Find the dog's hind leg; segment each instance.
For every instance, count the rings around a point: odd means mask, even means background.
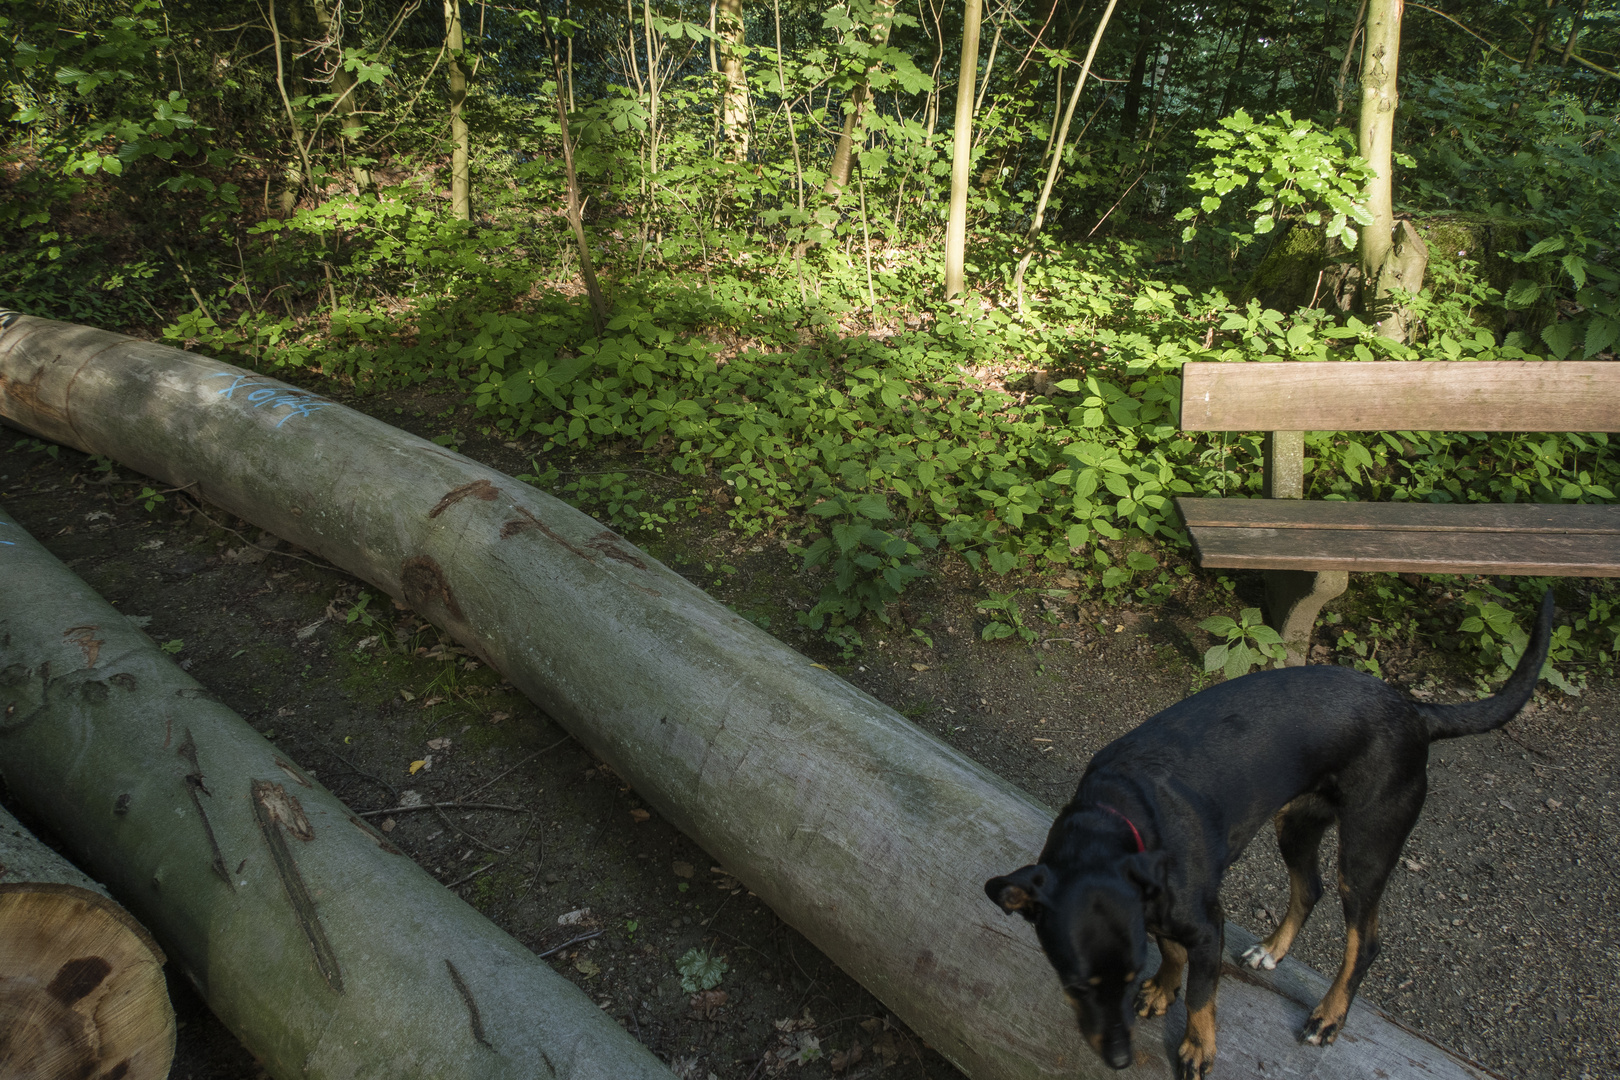
[[[1288,953],[1293,941],[1306,922],[1323,892],[1319,869],[1318,853],[1322,836],[1336,816],[1329,802],[1319,796],[1306,795],[1288,804],[1275,818],[1278,843],[1289,875],[1290,897],[1286,915],[1268,938],[1245,951],[1242,957],[1249,967],[1270,970]]]
[[[1306,1022],[1302,1035],[1305,1042],[1324,1046],[1332,1043],[1344,1026],[1349,1008],[1366,973],[1380,950],[1378,914],[1382,894],[1401,850],[1422,806],[1423,788],[1419,786],[1414,798],[1396,795],[1374,811],[1367,807],[1355,815],[1346,810],[1340,821],[1340,889],[1346,926],[1346,941],[1343,961],[1337,976]]]
[[[1163,1015],[1174,1002],[1180,991],[1183,974],[1187,961],[1187,950],[1179,943],[1160,935],[1156,938],[1161,956],[1161,962],[1157,972],[1143,984],[1135,1003],[1138,1017],[1154,1017]]]

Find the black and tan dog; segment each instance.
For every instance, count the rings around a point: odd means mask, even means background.
[[[1263,824],[1273,817],[1291,888],[1288,912],[1273,934],[1243,956],[1249,966],[1272,968],[1286,953],[1323,891],[1318,869],[1318,844],[1330,823],[1339,826],[1339,888],[1348,932],[1342,968],[1304,1026],[1304,1041],[1323,1046],[1336,1039],[1361,980],[1379,950],[1377,905],[1425,799],[1428,750],[1434,740],[1486,732],[1504,724],[1529,700],[1547,655],[1554,607],[1550,589],[1523,657],[1500,693],[1483,701],[1452,705],[1416,703],[1372,676],[1336,666],[1309,666],[1259,672],[1210,688],[1154,716],[1098,753],[1050,832],[1038,863],[985,883],[992,901],[1031,920],[1088,1042],[1110,1066],[1122,1070],[1132,1062],[1130,1031],[1137,1016],[1161,1016],[1175,1000],[1186,969],[1188,1026],[1178,1054],[1185,1077],[1204,1077],[1216,1059],[1215,1004],[1223,952],[1224,916],[1217,893],[1223,876]],[[1162,958],[1157,973],[1143,982],[1147,934],[1155,935]]]

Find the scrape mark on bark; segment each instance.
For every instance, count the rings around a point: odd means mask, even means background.
[[[70,426],[66,412],[45,399],[39,390],[47,369],[40,366],[26,383],[0,375],[0,398],[10,397],[24,409],[38,417],[65,427]]]
[[[306,842],[314,839],[313,829],[296,796],[288,793],[281,785],[265,781],[254,781],[253,790],[258,814],[260,806],[272,822],[279,824],[295,837]]]
[[[516,511],[527,520],[506,522],[501,531],[501,538],[506,539],[523,532],[532,529],[540,531],[557,543],[576,555],[589,561],[594,561],[590,553],[576,546],[549,527],[524,507],[515,507]]]
[[[605,530],[588,542],[588,546],[608,557],[633,566],[638,569],[646,570],[646,564],[638,557],[619,546],[620,538],[610,531]]]
[[[479,479],[456,488],[444,495],[438,503],[428,514],[429,519],[435,518],[457,502],[469,497],[476,498],[482,501],[493,501],[499,496],[499,490],[487,479]]]
[[[306,778],[289,762],[278,756],[273,759],[277,766],[298,784],[306,788],[313,787],[311,781]]]
[[[297,920],[311,946],[317,969],[330,987],[340,995],[345,991],[338,961],[288,845],[278,824],[303,841],[312,840],[314,834],[298,800],[278,784],[254,779],[251,783],[251,803],[255,818],[269,850],[275,871],[282,883]]]
[[[212,793],[207,789],[198,761],[196,745],[187,727],[185,740],[177,749],[177,753],[191,768],[184,778],[188,794],[192,801],[202,824],[211,854],[211,867],[233,893],[237,887],[227,869],[216,836],[198,793],[212,797]]]
[[[93,633],[100,628],[93,625],[70,628],[63,633],[64,639],[68,642],[79,646],[84,653],[86,658],[85,668],[94,667],[99,654],[100,647],[104,644],[104,640],[95,638]]]
[[[465,1003],[469,1016],[469,1024],[473,1037],[484,1046],[494,1049],[486,1035],[476,1002],[457,969],[447,957],[445,963],[453,984]]]
[[[404,560],[401,570],[401,581],[406,601],[410,607],[422,612],[429,604],[438,607],[458,622],[464,622],[465,618],[445,579],[442,569],[432,558],[425,556],[415,556]]]

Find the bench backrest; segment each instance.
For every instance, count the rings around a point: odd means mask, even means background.
[[[1329,361],[1325,362],[1188,363],[1182,367],[1183,386],[1181,428],[1193,431],[1443,431],[1620,432],[1620,362],[1600,361],[1501,362]]]

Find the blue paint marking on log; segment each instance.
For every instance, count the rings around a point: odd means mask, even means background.
[[[329,402],[315,395],[278,384],[270,385],[254,380],[253,376],[228,372],[219,372],[207,378],[229,378],[234,380],[218,393],[228,399],[235,400],[236,391],[254,387],[260,387],[243,396],[257,409],[268,405],[273,408],[286,407],[290,410],[275,426],[279,429],[287,420],[295,416],[307,416],[325,407]]]

